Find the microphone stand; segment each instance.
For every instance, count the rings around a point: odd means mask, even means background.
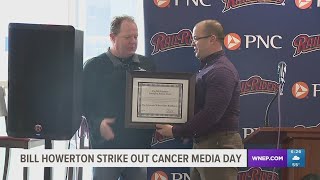
[[[286,66],[287,66],[285,62],[284,61],[280,61],[282,62],[279,62],[278,67],[279,83],[279,87],[277,92],[268,105],[265,113],[265,117],[264,121],[265,123],[265,127],[270,127],[269,120],[269,114],[270,108],[275,99],[279,96],[279,102],[280,100],[280,96],[283,95],[283,88],[285,83],[284,76],[285,72],[286,74]]]
[[[264,118],[265,122],[264,120],[265,124],[265,127],[270,127],[269,120],[269,114],[270,108],[272,104],[277,97],[279,93],[279,91],[277,91],[277,92],[269,103],[266,110],[265,115],[265,120]]]

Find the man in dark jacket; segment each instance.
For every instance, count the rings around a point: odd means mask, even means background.
[[[238,132],[240,111],[240,82],[238,73],[236,69],[226,56],[222,48],[224,37],[224,31],[222,26],[217,20],[205,20],[197,23],[193,30],[193,40],[192,44],[194,48],[195,55],[201,62],[201,66],[196,78],[195,112],[194,117],[184,124],[180,125],[157,125],[157,131],[162,135],[176,138],[181,137],[193,137],[194,141],[193,149],[236,149],[243,148],[242,140]],[[198,167],[192,169],[191,176],[191,180],[206,180],[210,179],[225,180],[237,180],[237,168],[208,168]]]
[[[125,114],[125,109],[126,71],[153,71],[155,68],[153,63],[144,56],[136,54],[138,33],[137,25],[132,17],[126,16],[115,17],[111,23],[110,32],[110,37],[112,45],[107,52],[102,54],[87,61],[84,67],[84,113],[89,122],[91,137],[91,144],[94,149],[145,149],[150,147],[152,130],[132,129],[125,128],[124,122]],[[147,176],[147,172],[146,168],[94,168],[94,180],[116,180],[120,177],[124,180],[146,180]]]

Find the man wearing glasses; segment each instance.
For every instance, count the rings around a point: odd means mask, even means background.
[[[193,30],[193,40],[192,44],[194,48],[195,55],[201,62],[200,70],[197,75],[196,88],[195,112],[194,117],[184,124],[180,125],[157,125],[157,130],[160,134],[177,138],[184,137],[192,137],[194,141],[193,146],[194,149],[238,149],[243,148],[242,140],[238,131],[239,126],[240,106],[240,82],[238,72],[234,66],[226,56],[222,47],[224,39],[224,31],[222,26],[217,20],[205,20],[196,24]],[[191,180],[206,180],[210,179],[229,180],[236,180],[238,172],[237,168],[211,168],[195,167],[191,173]]]

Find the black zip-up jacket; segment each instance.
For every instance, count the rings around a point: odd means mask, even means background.
[[[137,129],[125,128],[125,105],[126,75],[126,71],[131,71],[143,69],[147,71],[154,71],[155,67],[152,61],[141,55],[136,54],[129,58],[125,59],[121,59],[116,57],[111,54],[110,49],[109,51],[87,61],[84,66],[83,83],[84,87],[83,98],[83,104],[84,114],[89,122],[92,148],[101,149],[105,148],[114,149],[119,148],[126,149],[130,148],[140,149],[149,148],[150,146],[153,130]],[[110,141],[105,140],[100,134],[100,127],[101,121],[105,118],[115,118],[115,123],[111,126],[115,134],[115,139]]]

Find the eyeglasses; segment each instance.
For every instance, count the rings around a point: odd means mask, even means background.
[[[206,35],[208,36],[198,37],[194,36],[192,39],[193,42],[198,41],[201,39],[207,38],[213,36],[211,35]]]

